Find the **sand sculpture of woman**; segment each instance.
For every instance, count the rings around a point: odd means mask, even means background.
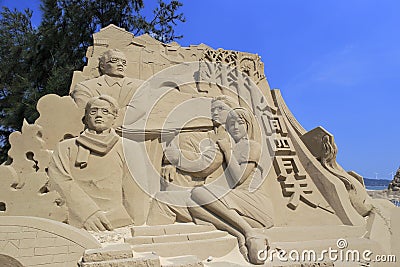
[[[191,198],[201,206],[199,207],[191,208],[192,215],[197,219],[209,222],[213,224],[219,229],[227,231],[238,238],[240,251],[248,261],[254,264],[263,264],[257,257],[258,251],[265,249],[268,244],[267,237],[255,229],[260,228],[268,228],[273,226],[272,215],[272,205],[270,200],[262,189],[250,190],[251,181],[261,175],[262,171],[258,165],[261,152],[261,144],[256,141],[256,122],[252,113],[244,108],[234,108],[228,115],[226,123],[226,129],[232,137],[235,143],[232,148],[229,140],[225,139],[218,140],[217,143],[224,155],[225,162],[227,163],[226,172],[227,179],[230,179],[231,189],[224,195],[225,188],[218,186],[199,187],[192,190]]]

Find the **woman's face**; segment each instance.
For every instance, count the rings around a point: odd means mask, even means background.
[[[228,129],[227,128],[228,131],[235,141],[236,142],[247,136],[247,125],[244,119],[240,118],[241,117],[237,117],[229,120],[227,125]]]

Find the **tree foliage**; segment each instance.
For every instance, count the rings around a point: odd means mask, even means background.
[[[166,43],[183,37],[175,34],[174,28],[177,23],[186,21],[178,9],[183,5],[178,1],[168,1],[160,0],[150,16],[146,16],[145,1],[141,0],[41,0],[42,20],[38,28],[31,26],[32,11],[28,9],[23,11],[9,9],[5,6],[0,13],[0,155],[0,161],[6,160],[9,147],[8,137],[11,132],[21,129],[24,118],[31,123],[37,118],[36,104],[40,97],[46,94],[53,93],[64,96],[68,93],[73,71],[82,69],[86,62],[85,55],[87,48],[92,44],[92,34],[104,27],[112,23],[137,35],[147,33],[159,40]]]

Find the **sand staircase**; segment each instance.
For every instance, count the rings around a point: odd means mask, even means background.
[[[135,226],[131,228],[132,237],[125,238],[125,242],[131,245],[132,249],[136,252],[153,252],[162,257],[172,257],[186,255],[193,255],[202,260],[212,257],[221,257],[226,255],[230,252],[237,246],[237,239],[225,232],[217,230],[214,226],[210,225],[180,224],[156,226]]]

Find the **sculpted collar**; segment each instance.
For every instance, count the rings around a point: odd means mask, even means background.
[[[121,78],[114,78],[108,75],[104,75],[104,78],[109,87],[111,87],[116,84],[118,84],[118,86],[122,87],[125,80],[125,77]]]
[[[120,137],[116,134],[114,129],[110,129],[110,133],[106,134],[95,134],[90,132],[86,129],[76,140],[78,147],[78,153],[75,165],[83,168],[87,166],[89,156],[90,152],[94,152],[102,156],[108,153],[114,146],[118,141]]]

